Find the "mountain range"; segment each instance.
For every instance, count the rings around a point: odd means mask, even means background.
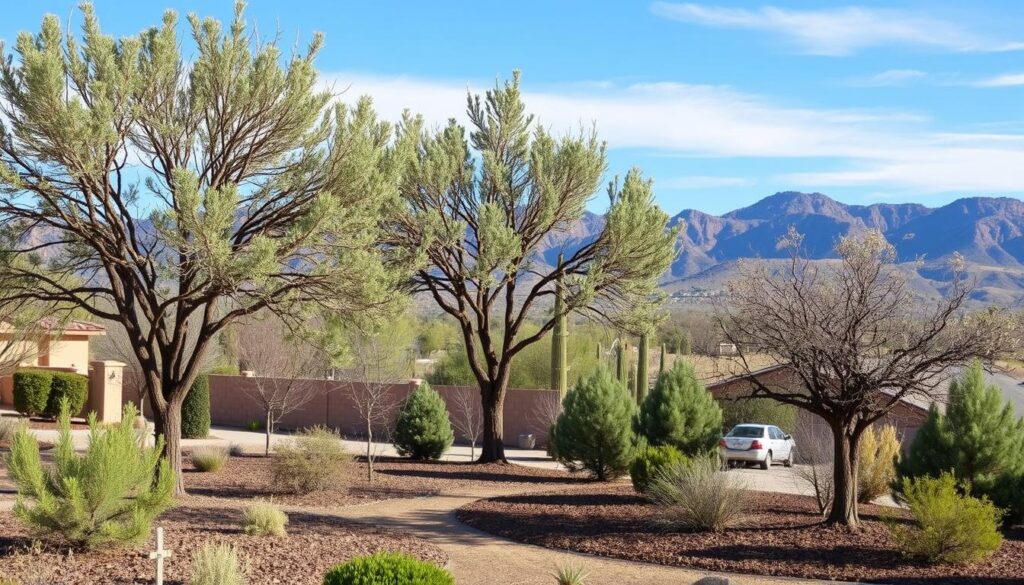
[[[895,248],[901,268],[906,271],[910,285],[923,297],[937,297],[948,284],[948,261],[956,252],[962,255],[975,285],[971,299],[977,303],[1010,306],[1024,303],[1024,201],[1013,198],[969,197],[933,209],[919,204],[847,205],[820,193],[779,192],[748,206],[717,216],[689,208],[672,217],[672,223],[684,222],[679,239],[679,254],[662,284],[678,298],[720,291],[733,272],[737,261],[745,258],[782,259],[789,253],[777,245],[791,225],[804,236],[805,254],[818,261],[835,257],[834,246],[841,236],[867,229],[878,229]],[[588,213],[564,232],[550,235],[541,254],[551,262],[561,249],[570,251],[592,238],[601,228],[605,219],[600,214]]]

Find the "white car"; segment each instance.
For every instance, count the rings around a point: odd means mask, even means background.
[[[787,468],[792,466],[795,454],[795,443],[791,435],[785,433],[776,426],[760,424],[739,424],[729,431],[719,442],[719,453],[723,464],[729,467],[751,463],[758,463],[763,470],[768,470],[774,462],[782,461]]]

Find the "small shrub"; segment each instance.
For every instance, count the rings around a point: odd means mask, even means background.
[[[587,471],[591,476],[600,480],[612,480],[628,471],[633,455],[631,420],[635,412],[635,403],[628,393],[624,392],[621,384],[605,368],[600,368],[591,375],[580,379],[572,390],[567,393],[563,402],[563,410],[556,422],[549,437],[559,461],[572,471]]]
[[[566,564],[557,568],[553,575],[557,585],[585,585],[589,574],[581,565]]]
[[[207,438],[211,425],[209,382],[207,374],[199,374],[193,383],[182,404],[181,411],[181,430],[182,438],[191,439]]]
[[[67,400],[71,416],[78,416],[85,406],[88,398],[88,377],[80,374],[69,372],[53,372],[51,386],[47,406],[43,414],[55,418],[59,415],[62,401]]]
[[[958,493],[956,481],[952,473],[946,472],[939,477],[903,478],[901,490],[913,519],[912,526],[901,526],[890,520],[890,527],[901,551],[909,557],[935,563],[965,564],[983,560],[999,548],[1002,538],[999,530],[1002,514],[987,498],[980,499]]]
[[[261,421],[253,419],[245,423],[245,427],[247,431],[254,432],[258,432],[262,431],[263,427],[263,423]]]
[[[13,441],[15,434],[22,425],[21,421],[15,418],[0,417],[0,443],[8,443]]]
[[[454,435],[444,400],[427,383],[423,383],[411,393],[399,411],[395,424],[395,433],[394,444],[400,455],[422,460],[438,460],[454,441]]]
[[[191,453],[191,458],[193,466],[198,472],[217,472],[223,467],[227,460],[229,454],[225,448],[213,446],[195,447]]]
[[[390,553],[379,553],[369,556],[357,557],[330,570],[324,577],[323,585],[454,585],[454,580],[450,573],[427,562],[421,561],[406,555]]]
[[[637,433],[645,437],[650,445],[672,445],[688,456],[703,455],[715,450],[722,431],[722,411],[718,404],[697,378],[692,367],[683,360],[678,360],[672,369],[661,372],[654,387],[642,404],[635,423]]]
[[[235,457],[242,457],[245,453],[245,448],[241,444],[235,443],[231,443],[229,447],[229,452],[230,456]]]
[[[877,435],[873,427],[869,427],[862,435],[858,460],[858,502],[863,503],[869,503],[889,492],[896,477],[896,464],[899,457],[901,446],[895,427],[886,424]]]
[[[661,522],[670,528],[676,529],[718,532],[735,525],[746,511],[747,497],[746,487],[738,480],[736,473],[719,473],[719,460],[715,457],[702,457],[689,462],[681,461],[666,465],[657,475],[648,488],[647,496],[653,501],[663,515]]]
[[[13,373],[13,394],[15,410],[27,416],[38,416],[46,410],[49,400],[53,378],[53,372],[41,370],[19,370]]]
[[[160,455],[163,447],[161,438],[153,448],[142,446],[137,442],[131,422],[136,413],[133,404],[125,405],[121,423],[104,428],[99,425],[94,414],[89,415],[90,437],[84,454],[75,453],[70,427],[70,415],[66,403],[58,419],[59,437],[53,449],[53,463],[45,465],[41,462],[38,444],[25,427],[18,430],[5,461],[10,477],[17,486],[18,498],[14,510],[15,516],[42,536],[61,539],[75,545],[91,548],[119,544],[138,544],[148,537],[152,520],[171,505],[174,480],[169,464]]]
[[[305,429],[296,434],[292,439],[277,447],[271,458],[272,482],[281,489],[302,494],[324,489],[334,484],[352,460],[351,456],[345,449],[337,433],[327,428],[318,426]]]
[[[683,455],[673,446],[667,445],[663,446],[648,446],[638,449],[629,470],[631,479],[635,490],[642,494],[646,493],[652,481],[661,470],[668,465],[680,462],[686,462],[687,458]]]
[[[244,585],[246,581],[244,576],[236,549],[232,546],[227,544],[213,544],[207,543],[194,555],[192,563],[191,574],[188,581],[188,585]]]
[[[282,537],[286,536],[287,515],[271,502],[258,500],[244,510],[243,515],[243,527],[246,534],[257,536],[267,536]]]

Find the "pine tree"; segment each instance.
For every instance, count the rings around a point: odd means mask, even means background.
[[[423,460],[439,459],[454,441],[454,435],[445,403],[439,394],[424,382],[409,395],[399,412],[395,424],[394,444],[400,455]]]
[[[692,367],[680,359],[672,369],[664,372],[660,375],[653,389],[642,404],[635,423],[637,432],[645,437],[650,445],[672,445],[688,456],[701,455],[713,449],[721,436],[722,410],[712,396],[697,379]]]
[[[563,404],[563,410],[553,428],[551,439],[554,451],[561,462],[573,471],[585,470],[598,480],[610,480],[622,475],[628,470],[633,454],[633,437],[630,422],[636,411],[636,406],[622,386],[605,367],[600,367],[594,373],[578,382],[574,389],[568,393]]]
[[[899,462],[897,469],[900,477],[918,477],[926,475],[931,475],[937,477],[940,472],[952,470],[955,466],[954,441],[947,427],[945,419],[936,405],[932,404],[929,408],[928,414],[924,422],[917,432],[909,448],[907,455]]]

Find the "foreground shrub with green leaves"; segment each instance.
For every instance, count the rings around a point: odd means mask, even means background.
[[[557,459],[571,471],[586,471],[593,477],[600,480],[612,480],[626,473],[632,460],[633,450],[633,437],[631,422],[635,412],[635,402],[606,368],[600,368],[592,374],[579,380],[574,388],[568,392],[563,401],[563,409],[548,435]]]
[[[661,515],[660,520],[667,528],[675,529],[718,532],[735,525],[746,512],[748,496],[746,487],[735,473],[721,473],[718,457],[706,456],[689,461],[680,461],[669,464],[660,470],[647,490],[647,496],[658,508]]]
[[[14,406],[17,411],[28,416],[37,416],[45,412],[48,404],[53,378],[53,372],[42,370],[25,369],[15,371],[12,377]]]
[[[172,504],[173,475],[166,460],[161,457],[162,437],[152,449],[139,443],[131,425],[137,410],[130,404],[125,406],[121,423],[111,427],[101,427],[92,413],[89,417],[89,443],[84,453],[76,453],[72,442],[69,411],[65,402],[58,420],[59,436],[53,451],[53,466],[42,464],[37,440],[24,428],[18,429],[5,462],[10,476],[17,486],[18,495],[14,515],[43,537],[59,539],[74,545],[89,548],[113,545],[132,545],[146,541],[152,520]]]
[[[191,574],[188,581],[188,585],[244,585],[246,581],[236,549],[228,544],[216,544],[206,543],[195,555],[192,562]]]
[[[286,536],[287,515],[271,502],[258,500],[244,510],[243,515],[243,529],[246,534],[257,536],[267,536],[282,537]]]
[[[671,464],[684,463],[689,460],[674,447],[669,445],[662,446],[641,446],[637,451],[629,470],[631,480],[635,490],[639,493],[643,494],[647,493],[651,483],[661,470]]]
[[[46,408],[43,414],[55,418],[60,414],[61,403],[66,400],[69,406],[69,410],[72,416],[78,416],[85,406],[88,398],[88,377],[74,372],[53,372],[49,395]]]
[[[912,515],[913,523],[909,526],[901,525],[890,519],[889,524],[899,548],[906,556],[932,563],[967,564],[983,560],[999,548],[1002,538],[999,528],[1003,513],[985,498],[980,499],[961,495],[958,491],[955,477],[947,472],[938,477],[903,478],[900,490]]]
[[[654,387],[641,406],[635,422],[637,434],[643,435],[651,446],[672,445],[688,456],[701,456],[714,450],[722,433],[722,410],[712,396],[697,378],[691,365],[679,359],[671,370],[666,370],[660,374]]]
[[[406,555],[390,553],[379,553],[369,556],[357,557],[330,570],[325,576],[323,585],[454,585],[454,580],[450,573],[430,563],[422,561]]]
[[[338,434],[333,430],[320,426],[315,426],[300,431],[292,438],[277,447],[271,458],[272,482],[279,488],[291,492],[303,494],[331,487],[345,471],[352,461],[352,457],[345,449]]]
[[[424,382],[410,394],[398,412],[395,424],[394,444],[400,455],[420,460],[438,460],[454,441],[454,434],[445,403],[439,394]]]

